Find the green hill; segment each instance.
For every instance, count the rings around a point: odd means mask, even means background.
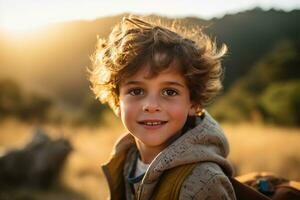
[[[300,42],[293,42],[289,40],[284,40],[277,43],[274,48],[253,65],[249,72],[238,80],[223,97],[218,100],[211,108],[215,116],[220,120],[224,119],[225,120],[237,121],[246,120],[255,120],[254,118],[258,116],[266,121],[284,125],[300,125],[300,116],[299,112],[300,98]]]

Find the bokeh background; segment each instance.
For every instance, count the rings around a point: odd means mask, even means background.
[[[45,199],[86,199],[97,200],[104,199],[109,192],[99,165],[108,159],[115,140],[126,131],[119,120],[106,105],[100,104],[95,98],[89,88],[87,67],[91,65],[90,57],[95,50],[97,37],[106,38],[115,24],[128,14],[134,14],[169,21],[176,20],[189,27],[199,26],[220,45],[224,43],[228,46],[229,52],[223,61],[225,72],[224,89],[206,109],[221,123],[232,149],[229,158],[233,164],[237,175],[258,171],[268,171],[285,178],[300,181],[300,43],[300,2],[296,0],[259,1],[215,0],[205,2],[201,1],[140,1],[136,0],[118,1],[77,1],[0,0],[0,199],[24,199],[28,200]]]

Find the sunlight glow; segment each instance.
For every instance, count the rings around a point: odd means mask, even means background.
[[[35,31],[40,28],[46,25],[46,23],[41,21],[41,22],[33,20],[28,22],[29,21],[23,21],[15,20],[17,21],[9,20],[11,21],[6,21],[3,23],[1,23],[1,28],[2,28],[8,32],[12,33],[17,34],[27,33]]]
[[[134,0],[115,1],[93,0],[86,1],[82,0],[65,1],[63,0],[39,1],[33,0],[0,0],[0,28],[1,28],[12,33],[21,33],[30,32],[42,26],[59,22],[82,19],[87,20],[95,19],[99,17],[108,16],[131,12],[131,13],[144,15],[151,14],[156,14],[166,16],[174,17],[195,16],[206,19],[214,17],[221,17],[227,13],[233,13],[259,6],[264,9],[277,8],[288,10],[300,8],[300,0],[276,0],[272,1],[268,0],[247,0],[243,1],[237,0],[233,0],[225,1],[221,0],[199,1],[188,0],[184,1],[177,1],[167,0],[163,1],[157,0],[146,1]]]

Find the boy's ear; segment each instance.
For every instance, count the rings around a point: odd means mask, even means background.
[[[117,108],[116,106],[115,113],[118,117],[121,117],[121,110],[119,106]]]
[[[194,104],[192,104],[189,110],[189,111],[188,115],[191,116],[195,116],[196,115],[197,107],[199,107]]]

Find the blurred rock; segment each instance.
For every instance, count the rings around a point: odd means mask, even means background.
[[[56,179],[66,159],[72,148],[70,143],[68,140],[64,139],[51,140],[45,132],[41,129],[37,128],[31,142],[26,145],[23,149],[19,150],[13,150],[8,152],[0,157],[0,187],[30,186],[37,187],[46,188],[50,186]]]

